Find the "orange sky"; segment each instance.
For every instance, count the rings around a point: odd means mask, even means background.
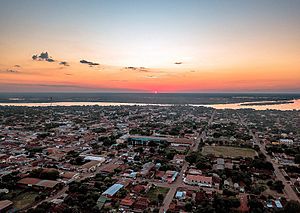
[[[166,1],[161,4],[155,1],[150,5],[136,1],[133,5],[124,3],[114,4],[103,1],[91,1],[89,7],[82,7],[82,1],[74,1],[72,5],[64,1],[57,1],[58,7],[47,1],[41,2],[33,0],[26,3],[12,0],[2,3],[0,11],[0,87],[0,92],[33,92],[70,91],[83,92],[87,91],[112,92],[217,92],[300,92],[300,41],[299,14],[300,4],[293,1],[276,2],[268,1],[264,2],[256,1],[244,3],[221,3],[214,1],[207,3],[196,1]],[[43,52],[48,52],[48,58],[40,57]],[[88,61],[99,64],[88,65]],[[33,54],[38,57],[33,61]],[[68,62],[65,67],[61,62]],[[80,63],[83,59],[87,63]]]

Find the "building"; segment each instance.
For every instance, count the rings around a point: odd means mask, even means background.
[[[134,204],[134,208],[138,210],[142,210],[142,211],[148,208],[150,204],[150,200],[147,198],[143,197],[139,197],[135,203]]]
[[[212,177],[208,177],[200,175],[187,175],[184,179],[184,183],[191,185],[197,185],[201,187],[212,187],[213,182],[212,181]]]
[[[173,162],[177,164],[183,164],[183,163],[185,159],[185,155],[177,154],[173,157]]]
[[[6,212],[10,210],[11,208],[12,210],[13,202],[9,200],[1,200],[0,203],[0,212]]]
[[[186,195],[186,192],[184,191],[177,191],[175,195],[175,198],[181,200],[185,199]]]
[[[133,204],[134,204],[134,200],[129,196],[126,196],[125,198],[121,200],[120,204],[120,208],[121,207],[125,209],[132,208]]]
[[[115,169],[117,169],[121,166],[117,164],[109,164],[107,165],[102,168],[100,168],[100,173],[104,175],[112,174],[115,173]]]
[[[280,144],[284,144],[289,146],[292,145],[293,145],[294,141],[291,139],[281,139],[279,140]]]
[[[145,163],[142,168],[140,172],[141,175],[144,176],[148,176],[150,172],[155,166],[155,164],[151,162],[147,162],[149,163]]]
[[[97,160],[93,160],[91,161],[86,163],[81,166],[82,171],[87,172],[92,172],[96,170],[96,168],[100,166],[102,162]]]
[[[62,184],[63,183],[53,180],[44,180],[37,178],[23,178],[17,182],[18,186],[25,188],[30,187],[40,190],[41,189],[47,189],[47,190],[51,189],[55,189],[59,188]]]
[[[176,171],[166,171],[165,175],[163,176],[162,180],[167,182],[170,183],[174,182],[175,181],[178,174],[178,172]]]
[[[84,156],[84,160],[93,161],[98,161],[102,163],[105,162],[105,158],[101,156],[97,156],[89,155],[88,156]]]
[[[113,197],[120,189],[124,187],[124,185],[120,184],[115,184],[113,185],[106,190],[106,191],[101,194],[108,197]]]
[[[168,144],[172,146],[186,146],[188,147],[194,144],[194,140],[192,139],[182,138],[164,137],[145,136],[131,135],[127,135],[126,138],[127,142],[132,145],[138,145],[147,146],[151,143],[158,144],[156,145],[163,144]]]

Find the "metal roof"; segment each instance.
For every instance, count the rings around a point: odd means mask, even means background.
[[[106,191],[101,194],[103,195],[107,195],[112,196],[117,193],[120,189],[124,187],[124,185],[120,184],[115,184],[113,185],[106,190]]]

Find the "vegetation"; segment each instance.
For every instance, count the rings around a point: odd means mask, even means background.
[[[247,148],[236,147],[226,146],[204,146],[202,150],[203,155],[209,155],[211,154],[215,156],[232,157],[236,158],[239,157],[248,157],[253,158],[257,155],[256,154],[255,150]]]
[[[29,175],[32,177],[37,178],[52,180],[56,180],[59,176],[59,172],[58,171],[53,169],[49,170],[45,170],[41,168],[37,169],[35,169],[31,171]]]
[[[153,186],[148,192],[146,195],[150,200],[152,202],[160,203],[162,202],[164,197],[165,197],[169,190],[169,188],[165,188],[156,186]]]

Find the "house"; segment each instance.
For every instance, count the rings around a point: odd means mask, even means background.
[[[278,200],[276,200],[274,201],[276,208],[280,209],[284,208],[283,207],[280,201]]]
[[[144,176],[148,176],[151,170],[154,168],[155,164],[151,162],[147,162],[149,163],[145,163],[143,166],[141,171],[140,172],[141,175]]]
[[[174,154],[173,161],[176,165],[177,164],[183,164],[183,163],[185,159],[185,155],[176,154],[175,156]]]
[[[87,172],[91,172],[95,171],[97,167],[101,165],[102,162],[97,160],[93,160],[91,161],[86,163],[81,166],[82,171]]]
[[[170,183],[174,182],[175,181],[178,174],[178,172],[176,171],[166,171],[165,175],[163,176],[162,180],[167,182]]]
[[[127,209],[127,208],[131,208],[133,206],[134,202],[134,201],[130,196],[126,196],[125,198],[121,200],[120,205],[120,207]]]
[[[129,178],[136,179],[138,173],[136,172],[133,172],[129,173],[125,173],[121,175],[125,178]]]
[[[281,139],[279,140],[280,144],[291,145],[293,145],[294,141],[291,139]]]
[[[109,164],[103,168],[100,169],[100,173],[105,175],[106,174],[111,174],[115,173],[115,169],[117,169],[121,166],[117,164]]]
[[[143,191],[145,191],[146,187],[142,185],[138,185],[134,186],[131,190],[133,192],[137,194],[139,194]]]
[[[134,204],[134,209],[140,210],[144,210],[148,208],[150,204],[150,200],[148,198],[142,197],[138,197],[136,202]]]
[[[13,206],[13,202],[9,200],[1,200],[0,203],[0,212],[6,212],[10,210]]]
[[[41,181],[41,179],[35,178],[24,178],[20,180],[17,182],[17,183],[19,187],[32,187],[36,185],[37,183]]]
[[[63,172],[60,174],[60,178],[61,177],[65,179],[69,179],[67,180],[72,179],[77,179],[79,177],[79,173],[74,172],[70,172],[66,171],[68,172]]]
[[[212,181],[212,177],[210,177],[199,175],[188,175],[183,179],[184,183],[191,185],[197,185],[203,187],[212,187],[213,182]]]
[[[186,195],[186,192],[184,191],[177,191],[175,195],[175,198],[181,200],[185,199]]]

